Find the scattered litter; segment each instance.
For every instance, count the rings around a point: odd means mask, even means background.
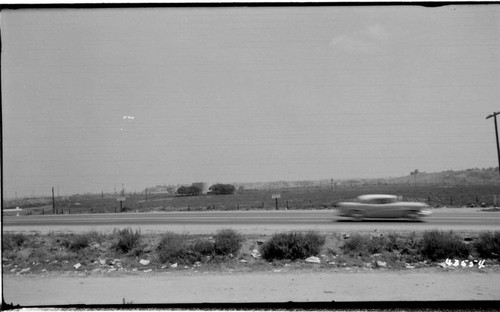
[[[248,261],[244,259],[242,259],[238,262],[243,263],[247,263]]]
[[[135,272],[139,269],[136,268],[133,268],[132,271]]]
[[[256,259],[261,257],[261,256],[260,252],[256,249],[255,248],[252,252],[252,257]]]
[[[405,267],[408,269],[413,269],[416,267],[409,264],[410,263],[405,263]]]
[[[102,265],[105,265],[106,263],[106,259],[99,259],[99,263]]]
[[[171,265],[171,268],[177,268],[177,263],[175,263]]]
[[[10,270],[10,272],[14,272],[18,269],[16,268],[14,268]]]
[[[108,268],[108,272],[116,271],[118,269],[114,268],[110,268],[109,270]]]
[[[385,267],[383,268],[387,267],[387,263],[383,261],[377,261],[376,263],[378,267]]]
[[[281,269],[277,269],[273,271],[277,273],[279,273],[283,271]]]
[[[312,256],[304,260],[307,262],[310,263],[319,263],[321,262],[319,258],[314,256]]]
[[[150,261],[151,260],[146,260],[142,259],[138,262],[140,262],[140,264],[145,265],[149,265]]]
[[[161,269],[163,269],[167,268],[167,265],[163,265],[162,264]]]
[[[74,268],[77,269],[81,267],[81,265],[82,264],[78,263],[74,265]]]
[[[443,268],[447,268],[447,264],[444,262],[440,263],[438,263],[438,266]]]
[[[26,268],[24,269],[20,270],[22,271],[17,272],[17,275],[19,275],[23,273],[25,273],[31,270],[29,269],[31,268]]]
[[[335,265],[337,263],[335,262],[330,262],[327,264],[331,265]]]
[[[154,270],[151,269],[147,269],[149,270],[145,270],[142,272],[149,273],[147,272],[151,272]]]

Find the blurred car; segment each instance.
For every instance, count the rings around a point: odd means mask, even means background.
[[[339,216],[348,217],[358,221],[360,221],[366,218],[402,218],[417,222],[422,217],[430,215],[432,212],[426,208],[430,207],[427,204],[418,202],[404,202],[399,200],[398,196],[382,194],[370,194],[368,195],[362,195],[357,197],[356,201],[348,202],[339,202],[334,205],[339,210]]]

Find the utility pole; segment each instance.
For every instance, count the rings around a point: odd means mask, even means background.
[[[496,112],[486,117],[486,119],[488,119],[492,117],[494,118],[495,131],[496,137],[497,152],[499,165],[499,175],[500,173],[500,147],[498,135],[497,123],[497,119],[496,117],[500,112]]]
[[[55,204],[54,191],[54,187],[52,187],[52,199],[53,213],[55,213]]]

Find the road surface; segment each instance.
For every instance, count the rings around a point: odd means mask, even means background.
[[[169,212],[143,213],[93,214],[10,216],[3,216],[3,231],[17,231],[47,233],[51,231],[74,232],[83,232],[91,230],[107,232],[127,227],[134,229],[141,229],[142,233],[154,233],[168,231],[196,234],[210,234],[222,229],[230,228],[246,233],[272,234],[276,232],[297,230],[304,231],[311,230],[323,232],[342,231],[420,231],[432,229],[463,231],[493,231],[500,230],[500,212],[494,212],[482,211],[476,208],[441,208],[433,210],[433,214],[420,222],[411,222],[403,220],[367,220],[360,222],[354,222],[338,216],[336,210],[240,211]]]

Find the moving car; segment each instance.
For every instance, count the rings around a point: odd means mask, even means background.
[[[400,201],[396,195],[376,194],[358,196],[356,201],[350,202],[339,202],[334,205],[339,211],[339,216],[349,217],[357,221],[361,221],[365,218],[402,218],[417,222],[421,217],[430,215],[432,212],[427,209],[429,206],[424,203],[416,202],[406,202]]]

